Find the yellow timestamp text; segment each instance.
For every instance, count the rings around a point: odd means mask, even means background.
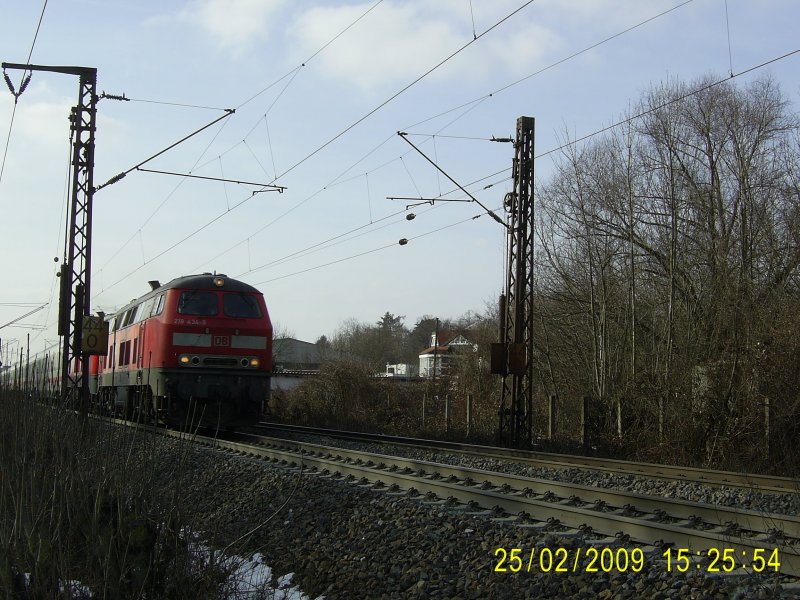
[[[607,572],[615,571],[624,572],[641,572],[645,565],[645,555],[641,548],[630,549],[622,547],[616,548],[607,547],[599,548],[594,547],[569,549],[564,547],[551,548],[545,547],[526,550],[522,548],[506,548],[500,547],[495,550],[496,561],[494,571],[499,573],[540,572],[548,573]]]
[[[746,568],[758,573],[770,571],[778,572],[780,568],[780,558],[778,548],[768,549],[764,548],[742,549],[712,547],[705,551],[695,551],[685,548],[670,548],[664,551],[662,555],[666,562],[667,571],[686,572],[692,570],[703,571],[708,573],[731,572],[738,568]],[[699,560],[691,561],[692,557],[706,560]]]
[[[509,548],[499,547],[495,550],[494,573],[527,573],[538,572],[547,573],[640,572],[645,568],[648,557],[658,564],[663,564],[668,572],[702,572],[709,573],[732,572],[739,567],[756,572],[778,572],[781,566],[779,548],[755,548],[748,549],[722,548],[713,548],[703,551],[696,551],[686,548],[667,548],[660,556],[654,553],[647,555],[641,548],[607,547],[574,548],[558,547]]]

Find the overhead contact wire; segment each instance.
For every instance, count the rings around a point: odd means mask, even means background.
[[[278,95],[278,99],[284,93],[301,68],[307,64],[361,20],[375,8],[383,2],[383,0],[378,0],[368,9],[344,29],[326,43],[315,52],[299,66],[291,70],[237,106],[238,109],[246,105],[262,94],[288,77],[290,77],[290,79]],[[145,221],[139,228],[140,231],[155,215],[159,211],[185,180],[181,180],[156,209]],[[196,169],[200,161],[207,151],[210,146],[222,130],[227,125],[226,121],[194,164],[192,170]],[[212,223],[217,221],[220,217],[218,216],[199,230],[194,232],[167,250],[170,250]],[[118,255],[132,240],[136,236],[135,232],[123,245],[120,249],[117,250],[109,261]],[[227,211],[234,210],[252,198],[253,194]],[[221,158],[222,155],[233,150],[234,146],[216,158]],[[277,97],[270,106],[267,112],[275,105]],[[120,280],[111,285],[112,287],[123,280]],[[272,181],[277,180],[277,174]],[[233,246],[235,247],[241,244],[241,242]],[[204,163],[200,168],[204,166],[209,163]],[[104,288],[98,295],[104,291]]]
[[[453,58],[476,41],[489,33],[535,1],[529,0],[507,15],[472,40],[465,44],[400,90],[329,140],[298,162],[276,177],[273,182],[289,173],[375,113],[388,104]],[[314,54],[311,58],[315,56],[383,1],[380,0],[349,26]],[[268,226],[297,208],[322,191],[322,189],[274,220]],[[268,89],[266,88],[257,94],[238,106],[241,107]],[[177,246],[188,237],[164,251],[166,252]],[[202,227],[203,229],[220,218],[218,217]],[[233,247],[237,246],[244,242],[239,242]],[[199,230],[188,236],[190,237],[199,231]],[[243,203],[239,203],[235,208]]]
[[[547,156],[617,127],[647,115],[657,110],[682,101],[690,97],[719,85],[733,78],[739,77],[800,53],[800,49],[796,49],[734,74],[727,78],[716,81],[696,89],[681,96],[608,126],[534,156],[534,160]],[[398,245],[395,243],[387,245],[313,267],[254,284],[259,285],[301,274],[389,248]],[[483,214],[479,214],[473,217],[459,221],[435,230],[410,238],[409,241],[430,235],[439,231],[465,223],[478,218]],[[479,181],[498,175],[511,169],[510,167],[482,178]]]
[[[397,241],[392,243],[322,264],[318,265],[263,281],[254,284],[252,285],[258,286],[323,268],[384,250],[398,245]],[[421,238],[480,218],[484,214],[482,213],[419,235],[409,238],[408,241]]]
[[[401,222],[406,219],[392,221],[369,231],[350,236],[351,234],[396,216],[406,211],[402,210],[388,215],[371,223],[362,225],[313,245],[289,254],[265,264],[255,267],[237,275],[237,278],[241,277],[277,266],[297,259],[302,258],[319,251],[326,250],[334,246],[382,229],[391,225]]]
[[[686,1],[599,41],[521,79],[515,81],[490,93],[442,112],[404,128],[409,129],[436,119],[465,107],[469,107],[465,112],[454,119],[440,129],[442,131],[462,118],[482,103],[497,94],[507,90],[535,76],[553,68],[617,38],[646,24],[664,16],[692,2],[693,0]],[[362,175],[355,175],[351,178],[339,181],[340,178],[386,143],[392,136],[377,146],[326,186],[331,187],[360,177]],[[408,152],[388,161],[368,171],[369,174],[405,156]],[[509,170],[508,168],[488,176],[488,178]],[[439,137],[464,137],[462,136],[443,136]],[[444,196],[457,190],[454,190],[438,197]]]
[[[265,92],[278,82],[293,72],[305,66],[334,42],[348,31],[384,1],[378,0],[369,8],[351,23],[316,51],[299,66],[295,68],[279,79],[238,105],[237,109],[246,105]]]
[[[280,174],[278,178],[285,176],[296,168],[301,165],[364,121],[421,81],[480,39],[504,23],[512,17],[534,2],[536,0],[529,0],[507,15],[483,32],[459,48],[411,82],[357,120],[318,147],[309,154]]]

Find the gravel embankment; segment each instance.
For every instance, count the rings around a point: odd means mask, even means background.
[[[192,451],[183,471],[187,510],[196,514],[196,524],[221,547],[235,541],[229,551],[243,556],[260,551],[276,575],[295,572],[294,582],[312,598],[323,596],[327,598],[586,598],[615,599],[638,598],[800,598],[800,590],[777,576],[720,577],[671,573],[654,557],[647,557],[641,573],[587,573],[583,572],[543,573],[536,566],[528,573],[495,573],[497,548],[520,547],[526,560],[533,547],[567,548],[572,556],[580,547],[584,553],[588,544],[582,539],[569,540],[449,508],[311,475],[301,476],[266,462],[201,448]],[[165,444],[165,465],[171,464],[169,443]]]

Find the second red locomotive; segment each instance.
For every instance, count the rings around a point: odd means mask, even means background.
[[[109,353],[93,365],[90,386],[92,395],[102,410],[132,418],[176,424],[198,424],[224,426],[256,421],[263,411],[269,397],[272,360],[272,327],[263,295],[254,287],[223,275],[208,273],[177,278],[164,285],[151,281],[152,290],[109,316]]]

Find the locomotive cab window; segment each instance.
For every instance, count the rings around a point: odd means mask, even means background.
[[[215,292],[205,291],[186,291],[181,294],[178,304],[177,312],[184,315],[207,316],[213,316],[218,314],[218,308],[217,297]]]
[[[225,316],[231,317],[248,318],[257,318],[261,317],[261,312],[256,297],[251,295],[229,293],[223,295],[223,308]]]

